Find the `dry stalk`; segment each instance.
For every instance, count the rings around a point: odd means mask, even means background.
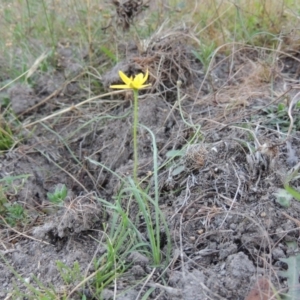
[[[115,91],[107,93],[90,98],[81,102],[77,104],[61,110],[48,116],[41,119],[28,124],[24,124],[23,128],[27,128],[39,123],[43,122],[52,118],[70,111],[72,111],[83,105],[91,102],[98,99],[112,95],[114,95],[124,93],[124,90],[119,90],[121,91]]]

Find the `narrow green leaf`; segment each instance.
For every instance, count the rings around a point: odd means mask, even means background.
[[[293,196],[296,200],[300,201],[300,192],[293,188],[287,184],[284,185],[285,190]]]
[[[288,266],[288,270],[284,271],[280,271],[279,274],[281,276],[287,278],[289,289],[287,293],[288,294],[283,295],[283,299],[290,300],[297,300],[299,299],[300,291],[299,276],[300,268],[300,254],[297,254],[299,255],[288,257],[290,258],[284,258],[280,259],[281,261],[286,263]]]

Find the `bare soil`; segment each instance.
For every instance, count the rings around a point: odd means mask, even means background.
[[[271,299],[275,292],[286,292],[288,288],[286,279],[279,275],[279,271],[287,269],[287,265],[280,260],[294,254],[286,242],[299,242],[300,203],[293,198],[289,207],[282,207],[276,200],[276,191],[283,186],[285,175],[298,163],[300,154],[300,137],[298,123],[299,108],[292,106],[294,125],[287,136],[291,120],[287,113],[278,116],[278,102],[289,108],[298,90],[293,88],[299,79],[299,62],[293,52],[286,56],[250,48],[241,48],[228,55],[217,55],[206,68],[192,54],[193,47],[176,38],[149,46],[146,51],[131,50],[121,63],[103,76],[102,83],[107,87],[113,82],[118,82],[117,72],[120,68],[129,75],[149,69],[152,88],[141,93],[139,103],[139,121],[155,134],[159,166],[160,208],[164,212],[172,237],[172,256],[166,272],[161,276],[159,268],[153,273],[152,261],[138,252],[129,258],[130,267],[116,283],[117,299],[141,299],[149,285],[155,288],[150,299],[231,299]],[[122,177],[131,176],[133,167],[132,126],[132,94],[129,93],[98,100],[38,124],[22,129],[22,140],[11,150],[1,155],[0,178],[10,175],[31,174],[17,193],[8,194],[11,203],[21,203],[29,213],[32,222],[12,228],[3,224],[1,231],[1,252],[4,258],[0,265],[0,298],[5,299],[17,287],[22,291],[27,287],[13,271],[12,267],[27,283],[36,284],[35,277],[47,287],[53,287],[58,293],[75,288],[76,282],[66,287],[55,264],[59,260],[71,268],[76,260],[86,277],[94,271],[92,261],[106,251],[98,241],[103,237],[103,224],[110,222],[109,214],[97,200],[97,196],[112,202],[120,187],[118,179],[106,169],[93,164],[89,159],[99,162]],[[34,85],[17,84],[7,90],[12,108],[25,125],[84,100],[86,96],[76,81],[61,86],[62,81],[82,71],[73,57],[79,53],[63,50],[59,69],[46,73],[36,73]],[[140,127],[138,134],[139,160],[139,178],[147,177],[150,184],[153,160],[152,141],[148,132]],[[46,194],[62,183],[68,187],[68,196],[63,206],[55,207],[50,205]],[[114,299],[114,285],[105,289],[102,299]],[[78,289],[88,299],[94,299],[89,290]],[[266,63],[266,57],[277,57],[270,65]],[[268,294],[268,298],[259,298],[260,290]],[[170,161],[170,156],[176,149],[180,152]],[[295,180],[290,183],[297,189],[300,180]],[[75,292],[70,299],[82,299]],[[146,285],[140,280],[150,275]],[[178,103],[178,90],[182,99]],[[256,285],[257,292],[251,290]]]

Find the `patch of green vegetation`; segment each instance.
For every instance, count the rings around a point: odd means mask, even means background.
[[[2,88],[0,88],[0,154],[1,156],[1,151],[5,151],[9,150],[13,147],[18,143],[20,138],[19,130],[20,123],[12,111],[10,105],[10,101],[9,96],[7,92],[2,92]],[[10,83],[6,84],[9,85]],[[1,87],[1,82],[0,85]]]
[[[113,281],[119,277],[128,269],[129,265],[125,263],[126,257],[130,253],[128,252],[133,245],[125,240],[130,237],[130,235],[126,235],[124,231],[120,232],[118,228],[117,233],[119,241],[115,240],[116,239],[112,240],[108,237],[106,245],[107,250],[105,254],[99,258],[94,261],[94,267],[96,271],[93,273],[93,277],[91,281],[90,285],[93,290],[94,297],[101,298],[104,288],[110,285]],[[125,234],[125,238],[119,235],[121,233]],[[122,254],[122,248],[125,252]],[[123,242],[124,248],[121,247]],[[114,238],[117,236],[113,236]]]
[[[6,212],[6,206],[8,202],[5,190],[1,184],[0,186],[0,215],[3,216]]]
[[[216,49],[216,45],[214,41],[206,45],[205,44],[201,45],[201,49],[198,51],[193,51],[193,53],[198,60],[202,63],[205,72],[207,71],[211,60],[214,54],[214,52]]]
[[[60,274],[63,279],[64,283],[68,285],[72,283],[75,284],[77,281],[77,283],[82,280],[83,280],[83,276],[81,275],[80,268],[78,261],[75,261],[73,265],[73,267],[69,267],[60,261],[58,261],[56,262],[57,270],[58,268]]]
[[[47,195],[48,198],[50,202],[54,203],[52,204],[57,204],[59,205],[63,203],[67,196],[68,191],[67,190],[66,186],[63,184],[64,185],[60,185],[56,186],[55,191],[52,193],[48,192]]]
[[[117,63],[118,61],[117,56],[107,47],[103,45],[101,46],[99,47],[101,48],[99,48],[101,52],[105,54],[108,58],[112,60],[113,63]]]
[[[293,198],[292,194],[290,194],[287,190],[279,188],[274,194],[275,198],[276,197],[275,201],[281,206],[285,208],[286,208],[290,207],[291,203],[291,202]]]
[[[62,0],[54,1],[42,0],[22,1],[15,2],[7,2],[1,3],[0,16],[1,23],[0,30],[1,37],[0,46],[0,52],[3,62],[0,67],[0,73],[12,79],[16,78],[31,68],[35,60],[43,53],[49,53],[50,59],[48,59],[49,65],[45,61],[41,66],[41,71],[56,68],[54,56],[56,49],[63,47],[76,47],[81,54],[80,58],[85,57],[78,62],[84,66],[91,64],[99,59],[99,47],[109,43],[104,40],[112,40],[110,34],[105,34],[102,28],[106,25],[109,20],[107,16],[103,18],[104,13],[112,13],[111,9],[113,6],[108,5],[108,9],[104,10],[104,6],[96,0],[87,1],[77,0]],[[84,54],[88,50],[88,57]],[[113,60],[110,65],[114,64]]]
[[[289,108],[286,104],[280,102],[277,106],[275,105],[270,106],[264,109],[263,110],[264,116],[263,121],[262,119],[264,125],[271,126],[271,127],[284,133],[287,133],[289,129],[291,120],[290,119],[288,112]],[[298,102],[295,106],[293,110],[293,116],[294,120],[293,129],[295,131],[299,131],[300,129],[300,103]]]
[[[296,188],[292,187],[292,182],[300,178],[300,174],[299,171],[300,167],[300,163],[299,163],[293,167],[285,176],[283,184],[284,185],[284,189],[278,189],[276,193],[275,194],[277,203],[286,208],[290,206],[293,198],[299,201],[300,201],[300,192]]]
[[[9,204],[11,203],[8,203],[4,204],[5,209],[4,216],[5,219],[8,224],[13,227],[19,222],[24,221],[26,218],[26,213],[22,205],[21,205],[17,203]]]
[[[131,252],[137,252],[148,258],[151,265],[155,266],[164,266],[168,264],[170,258],[171,248],[171,240],[168,226],[163,213],[160,208],[158,203],[159,199],[158,178],[157,152],[154,134],[145,126],[141,125],[144,129],[148,131],[153,140],[153,158],[154,162],[152,175],[154,186],[154,191],[149,185],[142,188],[141,184],[130,178],[122,178],[110,170],[104,165],[89,158],[89,162],[105,169],[110,172],[120,180],[121,184],[120,190],[114,201],[109,201],[99,198],[99,200],[106,208],[110,215],[110,221],[105,227],[106,242],[105,247],[107,250],[105,254],[95,261],[95,269],[97,270],[93,276],[92,287],[96,298],[101,295],[103,288],[109,284],[116,278],[122,275],[131,265],[126,262]],[[144,226],[146,232],[140,232],[140,217],[142,217]],[[139,214],[132,215],[131,210],[134,207],[138,207]],[[144,238],[145,233],[147,238]],[[162,249],[165,250],[163,254]]]
[[[1,125],[1,122],[0,124],[0,150],[8,150],[13,146],[14,142],[13,134],[12,131],[8,125]]]
[[[26,212],[21,204],[17,203],[11,203],[9,197],[15,196],[22,187],[25,181],[30,175],[20,175],[16,176],[7,176],[1,179],[0,180],[0,214],[3,218],[1,224],[6,223],[11,226],[15,226],[19,223],[25,222],[27,218]]]

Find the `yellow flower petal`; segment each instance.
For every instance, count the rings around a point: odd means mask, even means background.
[[[144,83],[143,80],[144,76],[141,72],[140,74],[136,75],[133,81],[136,83],[140,83],[143,84]]]
[[[145,75],[145,76],[143,80],[143,84],[147,81],[149,73],[148,72],[148,68]]]
[[[119,71],[119,75],[122,80],[125,84],[129,86],[132,81],[132,77],[130,77],[130,78],[125,75],[122,71]]]

